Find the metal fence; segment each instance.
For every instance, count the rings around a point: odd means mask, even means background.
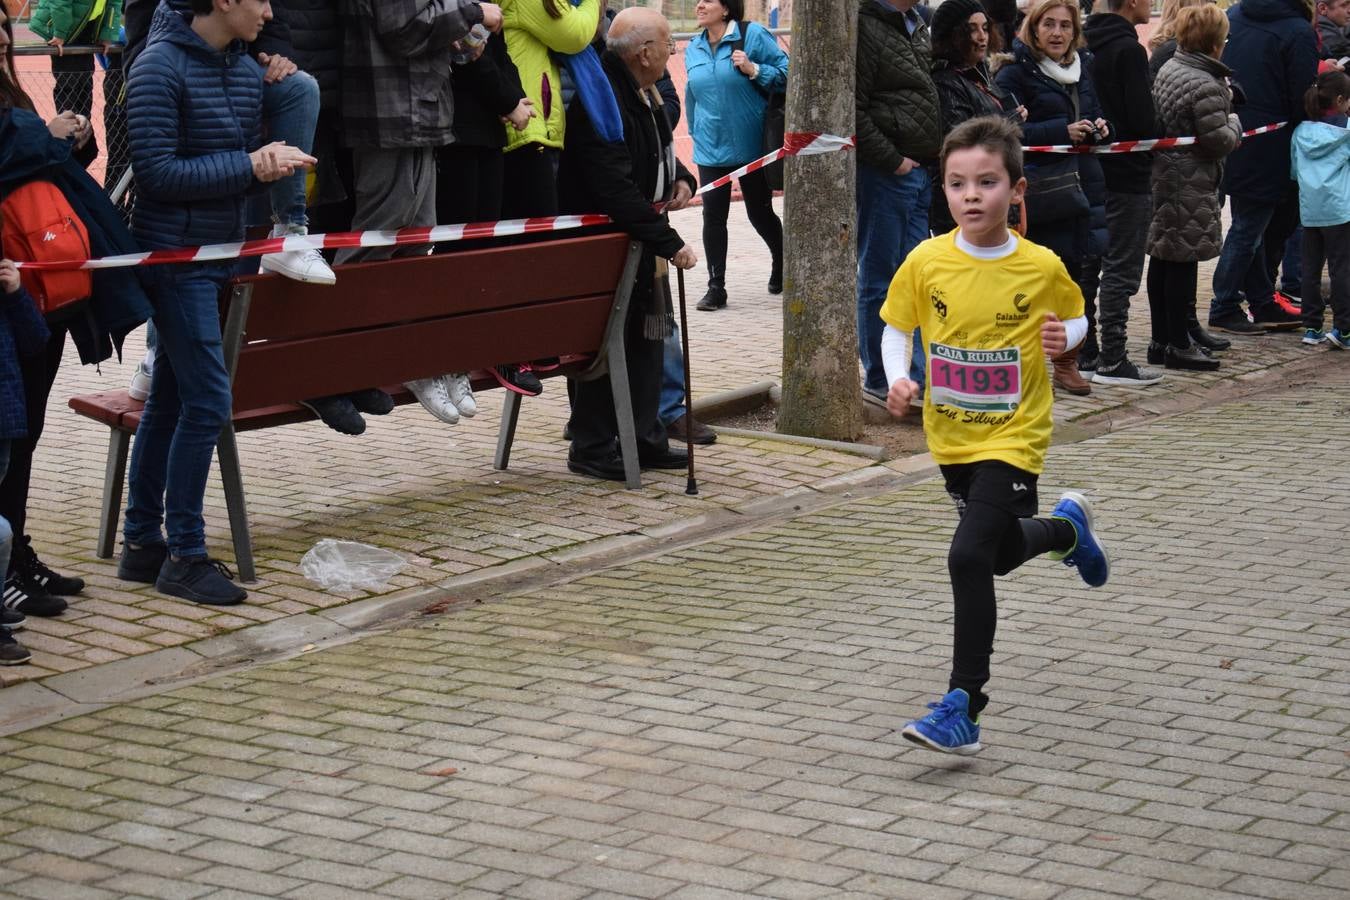
[[[129,199],[125,194],[130,161],[125,106],[125,83],[121,72],[119,47],[107,57],[101,55],[101,48],[83,47],[66,47],[63,54],[57,56],[53,48],[42,46],[15,46],[15,65],[19,83],[35,104],[37,113],[47,121],[66,109],[87,116],[93,125],[99,152],[87,171],[124,207]],[[121,184],[122,192],[115,191]]]

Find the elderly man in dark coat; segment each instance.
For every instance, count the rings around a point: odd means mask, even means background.
[[[661,77],[673,48],[669,24],[659,12],[636,6],[619,12],[611,25],[602,64],[612,90],[612,98],[580,88],[567,113],[567,137],[559,172],[560,205],[567,212],[605,213],[644,245],[625,327],[626,361],[636,427],[639,458],[642,468],[684,468],[687,454],[672,450],[658,414],[665,337],[671,333],[673,321],[660,257],[685,270],[697,263],[697,256],[653,204],[669,200],[666,209],[678,209],[689,203],[696,180],[674,156],[670,126],[654,86]],[[572,441],[568,464],[571,471],[609,480],[625,479],[609,377],[576,384],[570,429]],[[605,142],[592,122],[616,101],[622,126],[623,142]]]

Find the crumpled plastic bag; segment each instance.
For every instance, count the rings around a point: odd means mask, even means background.
[[[301,569],[304,576],[326,590],[347,591],[355,589],[374,591],[383,589],[406,565],[405,560],[392,552],[361,543],[331,539],[322,539],[301,559]]]

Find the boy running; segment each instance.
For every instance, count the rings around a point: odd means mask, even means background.
[[[1065,492],[1049,518],[1037,518],[1037,483],[1052,432],[1052,393],[1045,362],[1080,344],[1087,331],[1083,297],[1055,254],[1008,231],[1009,206],[1021,202],[1026,186],[1017,127],[996,117],[966,121],[948,136],[941,151],[942,183],[957,230],[925,241],[908,256],[891,283],[880,317],[886,322],[882,345],[891,414],[904,416],[920,388],[908,378],[911,339],[917,327],[925,340],[929,363],[923,422],[931,454],[939,464],[959,516],[948,559],[955,606],[953,664],[947,695],[929,706],[932,713],[903,727],[904,738],[934,750],[967,755],[980,751],[978,718],[989,700],[982,690],[988,680],[996,622],[994,576],[1008,574],[1028,560],[1046,553],[1076,568],[1089,586],[1102,586],[1109,576],[1109,560],[1092,531],[1091,505],[1079,492]]]

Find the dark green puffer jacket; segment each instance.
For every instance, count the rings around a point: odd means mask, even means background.
[[[907,31],[903,14],[874,0],[861,0],[857,43],[856,122],[859,161],[892,173],[906,156],[920,163],[936,159],[941,145],[940,105],[937,92],[930,75],[929,31],[926,25],[920,24],[911,38]]]

